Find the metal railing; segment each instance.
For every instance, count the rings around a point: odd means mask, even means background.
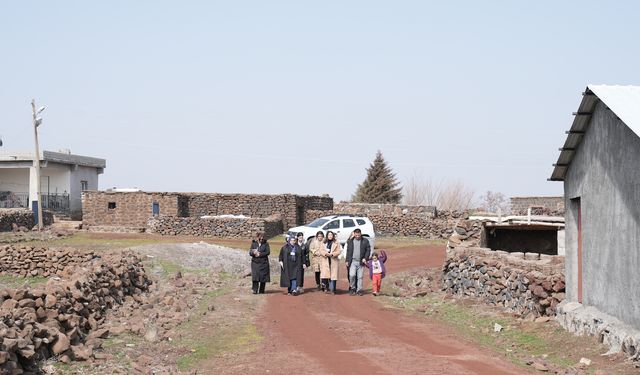
[[[68,194],[41,194],[42,209],[66,214],[70,213],[70,200]],[[29,193],[21,192],[11,192],[5,191],[0,193],[0,208],[30,208]]]

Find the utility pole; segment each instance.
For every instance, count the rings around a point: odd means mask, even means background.
[[[31,102],[32,107],[34,131],[35,145],[34,166],[36,174],[37,215],[38,219],[38,230],[41,231],[43,230],[43,218],[41,197],[40,176],[40,157],[38,137],[38,127],[42,122],[42,118],[37,117],[45,108],[44,106],[37,110],[34,98]]]

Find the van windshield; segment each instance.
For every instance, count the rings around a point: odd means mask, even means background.
[[[315,220],[309,224],[307,226],[316,228],[321,226],[328,222],[328,219],[324,219],[320,218]]]

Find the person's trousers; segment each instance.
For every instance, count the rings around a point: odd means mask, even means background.
[[[315,272],[315,277],[316,285],[319,286],[320,286],[321,283],[320,272]]]
[[[322,285],[324,286],[325,290],[332,291],[336,291],[337,280],[326,279],[322,279]]]
[[[252,284],[252,289],[254,292],[263,293],[265,292],[265,289],[266,283],[264,282],[253,281]]]
[[[373,293],[379,293],[381,288],[382,274],[380,273],[374,273],[372,276],[372,285]]]
[[[353,260],[351,263],[349,271],[349,276],[350,290],[358,292],[362,291],[363,287],[363,277],[364,267],[360,261]]]
[[[302,276],[298,283],[298,285],[301,289],[304,285],[304,274],[305,270],[306,269],[302,268],[301,273]]]
[[[297,290],[297,280],[295,279],[291,279],[290,281],[290,285],[288,289],[288,292],[291,293],[296,290]]]

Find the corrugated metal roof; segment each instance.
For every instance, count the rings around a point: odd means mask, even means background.
[[[567,134],[567,138],[563,146],[560,150],[560,155],[549,180],[554,181],[563,181],[569,166],[591,120],[591,115],[599,99],[610,109],[633,131],[640,136],[640,86],[598,85],[588,85],[583,95],[582,100],[576,113],[571,127]]]

